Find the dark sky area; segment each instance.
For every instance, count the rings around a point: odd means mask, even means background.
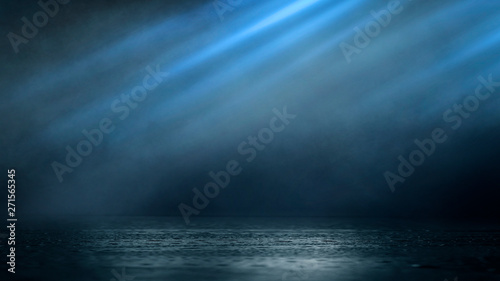
[[[500,3],[493,1],[400,1],[392,6],[390,1],[158,1],[72,1],[49,8],[54,14],[23,43],[13,46],[9,35],[23,36],[23,17],[33,24],[33,16],[43,8],[35,1],[1,1],[1,112],[0,163],[6,176],[6,168],[16,168],[18,212],[47,216],[66,215],[164,215],[181,216],[179,204],[193,208],[194,187],[202,193],[206,184],[213,181],[209,174],[227,170],[228,163],[239,163],[225,188],[210,186],[217,193],[196,216],[325,216],[494,217],[499,215],[500,95],[500,82],[500,32],[499,23]],[[416,139],[428,145],[417,153]],[[392,191],[385,172],[391,172]],[[83,132],[94,136],[92,145]],[[409,174],[402,177],[397,166]],[[257,144],[250,144],[255,135]]]

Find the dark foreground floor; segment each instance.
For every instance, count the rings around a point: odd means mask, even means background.
[[[109,218],[78,218],[79,222],[37,223],[18,229],[17,262],[15,277],[9,274],[5,280],[96,280],[104,281],[187,280],[304,280],[337,280],[417,280],[421,281],[468,280],[500,280],[500,225],[482,222],[456,223],[363,219],[287,219],[198,218],[186,227],[179,218],[157,217]],[[1,240],[2,257],[6,252],[5,238]]]

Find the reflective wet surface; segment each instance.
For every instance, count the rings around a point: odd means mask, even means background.
[[[187,227],[179,217],[99,217],[61,220],[57,222],[42,221],[27,223],[17,231],[18,238],[15,280],[248,280],[455,280],[500,280],[500,224],[488,222],[444,222],[364,219],[284,218],[197,218]]]

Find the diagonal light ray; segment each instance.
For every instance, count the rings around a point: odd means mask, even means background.
[[[199,65],[204,59],[208,59],[207,55],[221,52],[241,40],[242,40],[246,37],[242,35],[251,35],[264,28],[261,24],[257,24],[252,27],[248,28],[234,36],[222,42],[208,48],[208,51],[204,50],[200,51],[194,58],[191,62],[197,61]],[[93,114],[100,112],[104,112],[109,108],[109,104],[116,98],[115,96],[103,95],[107,97],[86,106],[73,114],[71,118],[61,121],[65,124],[53,124],[52,128],[67,128],[76,124],[78,124],[78,120],[83,116],[86,116],[85,112],[93,112]],[[272,15],[262,22],[266,22],[266,28],[279,21],[279,19],[283,19],[282,15],[285,14],[290,15],[294,12],[297,12],[299,7],[306,7],[316,2],[317,1],[301,1],[301,2],[288,6],[275,14],[280,15],[276,17]],[[176,70],[177,68],[177,74],[180,75],[179,71],[191,63],[185,64],[182,60],[178,66],[168,70],[171,76],[175,76]],[[346,3],[341,5],[341,11],[349,7],[352,7],[357,0],[350,4]],[[131,82],[122,86],[122,91],[126,91],[128,86],[129,89],[134,86]],[[46,133],[47,136],[54,136],[58,133],[51,130]],[[214,78],[209,78],[212,87],[219,84],[215,83]],[[181,93],[181,99],[189,98],[189,94]],[[261,28],[257,29],[254,26],[261,26]],[[326,17],[322,17],[322,21],[328,18]],[[294,36],[290,33],[289,38]],[[236,36],[239,40],[234,40]],[[206,87],[206,85],[201,85],[202,87]],[[190,66],[194,67],[195,63]],[[223,80],[219,80],[219,82],[223,82]],[[273,20],[269,21],[270,17]],[[169,78],[174,80],[174,77]]]

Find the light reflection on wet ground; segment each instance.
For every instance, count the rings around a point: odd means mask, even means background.
[[[500,228],[499,224],[477,223],[408,222],[395,220],[345,219],[297,219],[199,218],[189,226],[185,226],[178,217],[150,217],[108,218],[78,218],[79,222],[36,223],[19,231],[17,280],[119,280],[112,272],[134,277],[134,281],[147,280],[363,280],[452,280],[456,275],[461,280],[500,280]]]

